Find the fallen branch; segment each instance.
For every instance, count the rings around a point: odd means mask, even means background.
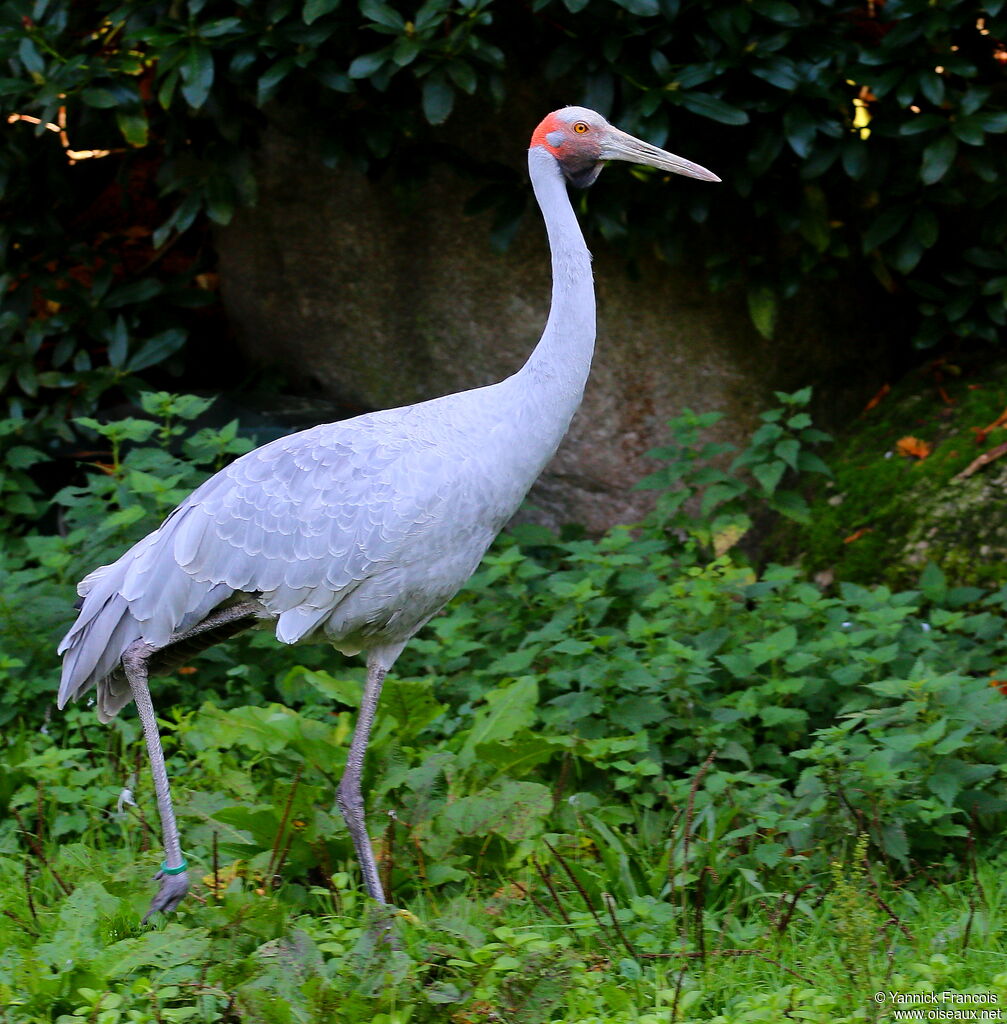
[[[952,478],[952,482],[959,482],[969,477],[990,463],[1007,453],[1007,442],[1004,442],[994,448],[981,454],[975,459],[962,471]]]
[[[975,440],[977,444],[983,444],[992,431],[1007,425],[1007,409],[1005,409],[994,421],[984,428],[972,428],[976,435]]]

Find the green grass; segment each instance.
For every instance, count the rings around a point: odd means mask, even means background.
[[[885,1021],[893,1006],[872,1000],[874,991],[994,991],[1007,1000],[1003,857],[973,860],[969,841],[955,858],[905,876],[865,841],[851,836],[832,865],[814,854],[792,856],[774,865],[759,862],[773,837],[743,827],[711,838],[702,803],[717,778],[708,765],[693,774],[685,804],[610,828],[588,815],[585,793],[563,802],[584,805],[566,832],[537,832],[508,845],[483,834],[434,861],[415,852],[407,820],[381,833],[381,795],[372,796],[371,830],[396,904],[393,945],[378,942],[380,911],[361,892],[349,839],[331,808],[332,788],[285,762],[283,751],[250,760],[241,746],[200,750],[202,733],[190,723],[201,715],[170,713],[166,730],[183,838],[191,863],[192,892],[176,914],[142,925],[160,855],[152,793],[144,769],[135,787],[139,808],[114,816],[123,771],[142,764],[142,740],[131,716],[101,728],[86,710],[70,709],[68,746],[54,746],[40,733],[8,729],[0,787],[17,819],[0,840],[0,1021],[4,1024],[158,1024],[162,1022],[398,1024],[668,1024],[672,1022]],[[375,772],[409,772],[406,753],[380,757]],[[327,837],[306,855],[299,845],[319,822]],[[381,778],[371,780],[372,795],[383,791]],[[179,748],[179,735],[198,739]],[[548,823],[571,822],[554,812]]]
[[[874,991],[994,992],[1007,1001],[1007,949],[1004,945],[1003,862],[981,861],[967,877],[948,882],[938,868],[897,885],[876,865],[843,864],[831,877],[811,877],[800,896],[767,892],[729,901],[726,907],[682,905],[682,895],[587,902],[546,848],[541,851],[544,876],[527,866],[493,891],[477,881],[413,894],[394,918],[395,944],[374,943],[375,907],[352,886],[350,873],[339,869],[321,885],[290,878],[271,891],[222,869],[215,895],[212,874],[194,880],[193,893],[177,914],[146,929],[139,924],[158,856],[49,842],[42,852],[0,857],[0,1005],[0,1019],[11,1024],[185,1021],[481,1022],[583,1024],[694,1022],[861,1021],[889,1020],[892,1006],[872,1000]]]

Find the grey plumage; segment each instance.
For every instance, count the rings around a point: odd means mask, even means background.
[[[405,640],[444,604],[474,570],[489,543],[520,502],[544,461],[519,434],[533,408],[515,416],[508,393],[522,391],[520,375],[496,385],[402,409],[384,411],[303,431],[246,454],[198,488],[156,530],[113,563],[95,570],[78,585],[84,602],[78,619],[63,641],[64,669],[58,698],[60,706],[98,685],[100,719],[108,721],[125,703],[110,698],[105,683],[127,646],[139,638],[158,648],[226,601],[254,595],[282,643],[327,638],[347,654],[377,642]]]

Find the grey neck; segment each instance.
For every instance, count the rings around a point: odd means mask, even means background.
[[[529,168],[532,185],[545,222],[551,252],[552,272],[552,298],[549,316],[542,337],[519,375],[530,379],[531,386],[543,388],[549,394],[542,396],[549,401],[561,403],[567,422],[579,404],[590,368],[595,339],[595,300],[590,256],[568,195],[566,183],[556,160],[544,147],[536,146],[529,150]]]

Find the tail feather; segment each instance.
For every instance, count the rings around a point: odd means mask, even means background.
[[[98,720],[104,724],[112,720],[118,713],[133,700],[133,693],[125,674],[118,665],[111,673],[97,683],[97,693],[96,712]]]
[[[155,647],[163,647],[177,630],[190,628],[235,593],[226,585],[197,581],[176,563],[172,553],[171,530],[165,524],[112,563],[95,570],[77,585],[81,600],[79,616],[58,647],[64,659],[57,702],[59,709],[96,687],[98,691],[98,718],[107,722],[132,700],[132,693],[121,669],[121,656],[132,643],[141,639]]]
[[[95,686],[113,671],[126,648],[141,636],[141,626],[130,614],[128,604],[116,593],[96,602],[98,610],[87,615],[92,598],[86,598],[80,619],[64,640],[60,650],[64,652],[63,668],[57,702],[60,709],[70,700],[75,700]]]

